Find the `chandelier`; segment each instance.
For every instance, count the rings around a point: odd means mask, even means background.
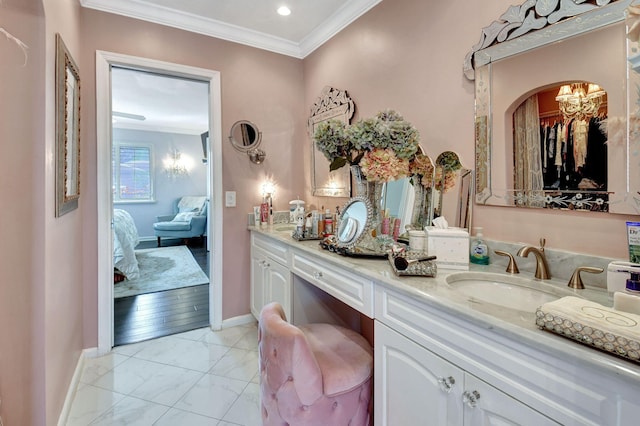
[[[592,83],[574,83],[561,86],[558,94],[555,99],[559,104],[559,109],[565,119],[569,120],[574,118],[581,119],[588,119],[597,115],[606,93],[599,85]]]
[[[180,151],[174,150],[172,154],[163,160],[165,172],[170,179],[176,179],[181,177],[185,177],[189,175],[189,163],[188,159],[183,157]]]

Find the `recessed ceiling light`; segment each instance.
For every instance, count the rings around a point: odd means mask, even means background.
[[[291,11],[288,7],[284,6],[280,6],[282,7],[278,8],[277,13],[282,16],[287,16],[291,14]]]

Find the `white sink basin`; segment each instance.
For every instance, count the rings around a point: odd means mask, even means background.
[[[275,224],[272,226],[272,230],[277,232],[292,231],[296,228],[296,224],[289,223],[285,223],[283,224]]]
[[[468,301],[472,302],[487,303],[520,311],[533,312],[543,304],[573,293],[564,289],[551,287],[554,284],[546,284],[520,277],[478,272],[454,273],[445,279],[452,289],[468,297]]]

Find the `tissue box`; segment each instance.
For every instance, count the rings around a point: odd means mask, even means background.
[[[439,268],[444,269],[465,270],[469,270],[469,234],[466,230],[459,228],[447,228],[445,229],[428,226],[424,228],[426,233],[427,245],[426,250],[428,254],[437,256],[436,263]]]

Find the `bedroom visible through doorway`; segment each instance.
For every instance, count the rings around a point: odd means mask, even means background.
[[[207,223],[210,216],[209,147],[202,136],[209,133],[209,82],[119,66],[111,66],[111,114],[112,120],[111,143],[111,189],[113,208],[113,264],[114,268],[113,291],[113,344],[117,346],[195,329],[209,324],[209,289],[210,253],[207,241]]]

